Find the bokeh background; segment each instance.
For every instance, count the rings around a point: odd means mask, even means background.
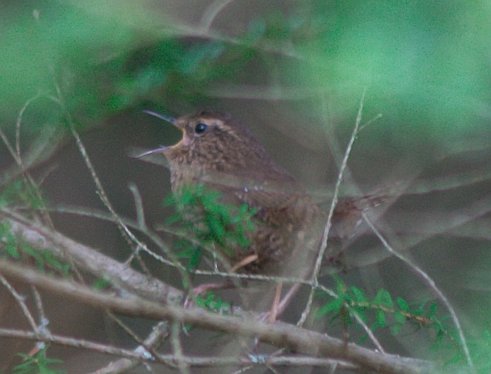
[[[486,1],[346,1],[232,0],[88,1],[50,0],[21,2],[4,0],[0,4],[0,128],[9,140],[16,136],[16,123],[20,123],[20,150],[32,158],[33,172],[48,203],[103,209],[91,177],[68,129],[70,120],[76,125],[110,201],[120,215],[135,218],[135,201],[128,184],[134,183],[142,195],[146,218],[151,225],[162,223],[170,212],[161,203],[170,190],[168,171],[161,165],[129,157],[139,150],[176,142],[179,136],[174,128],[142,113],[145,108],[176,116],[205,108],[229,112],[252,129],[276,161],[298,178],[327,210],[343,153],[352,131],[362,102],[362,130],[355,141],[341,193],[350,197],[383,190],[392,196],[377,223],[399,249],[432,276],[457,310],[477,361],[489,354],[491,261],[491,23],[491,4]],[[382,287],[415,303],[435,299],[427,287],[404,263],[387,255],[374,238],[361,236],[347,253],[349,271],[342,277],[372,294]],[[103,341],[123,341],[127,337],[98,311],[67,303],[49,294],[46,303],[53,331]],[[53,213],[53,221],[59,230],[122,261],[131,253],[117,229],[109,223],[83,216]],[[416,357],[433,358],[431,335],[417,329],[395,339],[388,334],[388,351]],[[69,373],[92,371],[111,358],[66,348],[52,347],[52,355],[63,360]],[[0,368],[6,370],[19,360],[13,355],[27,349],[28,343],[0,338]],[[3,182],[17,170],[6,147],[0,144],[0,194],[6,188]],[[13,306],[2,311],[2,326],[24,326]],[[156,264],[152,272],[179,287],[175,274],[160,274]],[[137,328],[146,331],[144,321]]]

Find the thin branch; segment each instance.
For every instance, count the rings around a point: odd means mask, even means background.
[[[0,187],[4,186],[11,182],[31,169],[38,166],[51,158],[59,148],[62,142],[62,138],[60,135],[61,131],[54,126],[49,126],[43,129],[42,133],[36,139],[25,153],[22,160],[23,168],[20,168],[17,160],[17,156],[14,155],[15,164],[14,164],[2,173],[2,177],[0,180]],[[5,134],[0,131],[0,137],[5,142],[6,138]]]
[[[382,234],[374,225],[364,212],[362,213],[362,217],[381,242],[386,250],[409,266],[409,268],[415,272],[431,290],[444,305],[445,305],[451,316],[460,338],[461,345],[468,364],[471,369],[474,370],[474,366],[462,327],[456,312],[446,296],[444,294],[438,287],[433,279],[424,271],[422,269],[400,253],[391,246]]]
[[[389,373],[419,373],[423,368],[428,369],[428,363],[418,360],[404,358],[394,355],[382,354],[329,336],[290,325],[279,323],[273,325],[254,320],[214,314],[198,309],[187,309],[172,305],[161,305],[135,297],[123,299],[108,293],[94,290],[68,280],[50,277],[28,268],[14,264],[8,261],[0,260],[0,273],[24,282],[35,285],[42,289],[54,292],[63,297],[97,307],[107,309],[131,316],[161,320],[170,320],[176,323],[187,323],[205,328],[243,336],[256,337],[261,341],[298,352],[318,356],[344,360],[371,370]]]
[[[183,351],[180,336],[181,326],[178,322],[173,321],[171,325],[171,344],[174,355],[176,359],[178,368],[181,374],[189,374],[189,368],[187,364],[184,360]]]
[[[201,21],[201,27],[204,33],[209,32],[211,26],[214,20],[222,10],[234,0],[215,0],[206,10],[203,14]]]
[[[147,230],[147,227],[144,214],[143,203],[141,195],[135,183],[130,183],[129,186],[128,186],[133,195],[135,206],[137,221],[139,228],[143,231]]]
[[[333,196],[321,242],[320,249],[316,260],[311,279],[314,286],[319,286],[318,277],[323,260],[325,257],[327,249],[327,244],[332,224],[332,219],[338,200],[339,190],[353,145],[358,133],[361,121],[366,90],[364,90],[361,98],[358,112],[353,131],[345,151],[344,155],[338,174],[334,190]],[[312,288],[309,294],[309,297],[305,308],[297,324],[299,326],[303,326],[311,310],[314,296],[314,288]]]
[[[0,328],[0,337],[16,338],[39,341],[40,340],[47,342],[59,344],[65,346],[77,348],[81,348],[95,351],[106,354],[116,355],[122,357],[133,358],[143,360],[150,360],[140,353],[125,349],[110,346],[98,343],[52,334],[39,334],[29,331],[19,330]]]
[[[97,193],[101,200],[113,217],[119,228],[122,235],[128,242],[131,248],[133,243],[136,244],[136,252],[140,249],[144,249],[146,248],[145,244],[140,241],[126,225],[114,209],[106,193],[91,161],[84,145],[79,135],[76,130],[69,114],[67,114],[68,119],[70,124],[70,128],[75,139],[76,143],[94,182],[96,186]],[[180,274],[181,278],[185,284],[191,284],[191,280],[187,272],[179,267],[176,267]],[[177,260],[174,254],[165,247],[161,248],[166,252],[167,256],[177,263]]]
[[[357,322],[363,329],[366,333],[369,338],[378,350],[383,353],[386,353],[381,344],[378,340],[373,332],[369,327],[363,320],[356,311],[353,314],[355,319]],[[327,287],[321,285],[317,288],[334,298],[339,298],[338,294],[332,290],[327,288]]]
[[[117,225],[117,222],[112,214],[100,210],[82,207],[75,207],[64,205],[57,205],[55,206],[51,206],[47,208],[48,210],[59,213],[65,213],[94,218],[111,222]],[[141,227],[139,223],[129,219],[120,217],[119,219],[127,226],[140,231],[148,237],[156,245],[166,253],[172,253],[168,247],[157,234],[149,230],[148,227]],[[154,252],[143,242],[141,249],[142,249],[151,257],[158,262],[173,267],[181,267],[182,271],[186,269],[176,260],[174,263],[174,259],[170,261]]]
[[[34,299],[39,318],[39,326],[38,328],[41,333],[45,334],[49,333],[48,324],[49,326],[49,320],[46,315],[42,301],[41,295],[40,294],[36,288],[37,287],[31,286],[31,291],[34,297]]]
[[[18,165],[19,162],[15,151],[15,150],[10,143],[10,142],[8,139],[8,138],[4,132],[0,129],[0,138],[3,142],[9,152],[12,156]]]
[[[19,294],[15,289],[4,277],[0,275],[0,282],[8,291],[12,296],[22,311],[33,331],[37,334],[39,334],[39,330],[34,318],[30,311],[25,302],[25,297]]]
[[[198,368],[239,365],[258,366],[262,366],[266,363],[273,366],[306,367],[330,367],[336,365],[341,368],[358,371],[365,372],[361,367],[342,360],[337,360],[296,355],[292,356],[273,356],[264,355],[262,356],[252,355],[248,357],[207,357],[185,356],[183,358],[187,365]],[[91,350],[102,353],[107,354],[126,357],[120,360],[112,362],[104,368],[98,370],[90,374],[108,374],[121,373],[136,367],[137,366],[122,366],[132,361],[137,365],[144,362],[153,363],[169,363],[175,361],[175,356],[171,355],[160,355],[155,362],[152,357],[138,356],[140,353],[132,351],[77,339],[70,338],[58,335],[43,336],[44,341],[60,345]],[[0,337],[16,338],[30,340],[36,340],[37,338],[32,332],[28,331],[0,328]]]
[[[161,363],[170,364],[171,358],[167,358],[163,355],[159,355],[155,352],[149,353],[148,350],[159,346],[161,342],[168,334],[168,326],[167,322],[160,322],[155,325],[151,333],[145,340],[143,344],[135,348],[134,352],[144,356],[146,360],[152,361],[156,357]],[[112,362],[106,366],[90,374],[110,374],[123,373],[135,368],[140,365],[142,361],[139,356],[139,359],[122,358]]]
[[[120,263],[98,253],[90,253],[93,249],[72,241],[67,238],[63,241],[65,246],[64,252],[69,256],[77,255],[84,259],[90,259],[89,263],[84,262],[80,263],[78,257],[73,260],[80,266],[98,276],[104,274],[112,283],[128,290],[132,290],[139,295],[147,299],[157,301],[162,301],[161,296],[165,295],[165,286],[159,286],[152,292],[146,292],[147,278]],[[257,280],[268,282],[281,282],[288,284],[298,285],[303,284],[323,291],[333,297],[338,297],[336,293],[321,285],[314,286],[311,282],[298,278],[265,276],[267,275],[234,274],[223,272],[201,271],[195,271],[194,274],[207,275],[217,275],[225,278]],[[27,241],[33,246],[42,246],[52,250],[54,254],[60,255],[59,251],[57,252],[54,245],[49,245],[45,242],[40,242],[38,238],[32,235],[30,229],[26,231],[16,231]],[[75,212],[79,214],[87,214],[96,218],[112,220],[111,216],[106,213],[94,211],[80,211],[67,208],[63,208],[62,211]],[[354,316],[365,330],[373,343],[383,353],[383,348],[374,335],[370,333],[369,328],[359,319]],[[177,300],[182,298],[182,292],[178,290],[171,288],[171,292],[173,296],[169,295],[170,300]],[[120,271],[126,275],[130,275],[131,284],[126,283],[125,280],[117,278]],[[139,229],[134,221],[126,220],[122,218],[126,225]],[[240,314],[243,312],[238,308],[234,308],[234,314]],[[43,228],[44,232],[52,233],[49,229]],[[50,241],[49,237],[43,240]],[[148,235],[149,231],[143,231]]]
[[[20,142],[20,133],[22,122],[23,116],[28,107],[35,101],[39,98],[45,96],[40,92],[38,92],[35,96],[27,100],[19,112],[18,116],[17,117],[15,128],[15,143],[16,159],[17,159],[19,163],[22,159],[21,155]]]
[[[181,291],[162,282],[157,279],[145,276],[129,267],[111,258],[100,253],[95,249],[77,242],[51,229],[29,220],[9,210],[1,209],[0,214],[9,224],[13,232],[20,237],[26,243],[37,248],[45,248],[54,254],[65,259],[69,259],[78,266],[98,277],[105,277],[115,286],[147,299],[166,303],[178,302],[182,297]]]

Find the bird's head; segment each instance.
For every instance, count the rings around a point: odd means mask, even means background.
[[[195,114],[174,118],[147,111],[147,113],[169,122],[182,132],[182,138],[178,143],[168,146],[163,146],[143,153],[141,157],[151,154],[162,153],[168,160],[172,168],[177,167],[191,166],[198,169],[205,169],[221,171],[230,171],[252,167],[256,163],[260,163],[269,158],[262,146],[244,126],[232,119],[230,115],[218,112],[206,111],[201,111]]]

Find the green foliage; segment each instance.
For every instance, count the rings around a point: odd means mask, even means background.
[[[5,81],[0,88],[0,98],[5,107],[20,108],[28,98],[39,92],[54,93],[53,83],[57,83],[63,96],[63,110],[68,110],[79,123],[88,123],[105,116],[142,105],[142,101],[158,103],[172,103],[177,106],[209,102],[206,91],[211,84],[235,78],[258,52],[254,45],[263,35],[252,28],[231,43],[221,38],[206,38],[194,40],[174,34],[174,21],[146,6],[135,6],[134,2],[121,0],[116,8],[90,2],[74,4],[49,0],[29,6],[10,6],[12,12],[4,11],[4,22],[0,26],[0,43],[3,52],[0,58],[0,74]],[[60,111],[53,114],[50,105],[44,102],[31,108],[32,118],[41,119],[40,123],[52,125],[63,123]]]
[[[385,118],[393,119],[391,126],[397,126],[397,135],[406,142],[424,139],[424,135],[433,135],[435,141],[442,141],[442,132],[465,135],[470,127],[488,124],[480,118],[479,111],[469,103],[475,100],[487,102],[491,96],[489,60],[483,61],[482,56],[490,53],[490,28],[488,20],[491,10],[488,4],[481,2],[466,2],[450,0],[444,2],[422,1],[388,1],[373,2],[354,0],[331,2],[319,0],[312,2],[310,13],[314,35],[299,46],[308,62],[302,65],[304,76],[313,86],[335,94],[330,103],[340,116],[355,112],[361,92],[366,88],[369,99],[365,108],[369,118],[377,112],[383,112]]]
[[[70,265],[61,261],[48,250],[35,248],[17,239],[7,222],[0,222],[0,257],[6,256],[7,257],[14,260],[19,260],[23,259],[29,261],[33,261],[39,270],[45,272],[49,270],[67,276],[70,274]]]
[[[52,367],[63,363],[63,361],[56,359],[52,359],[47,357],[47,348],[44,348],[40,350],[34,355],[20,354],[18,355],[22,357],[23,362],[15,367],[13,371],[14,374],[61,374],[65,372],[65,371],[58,369]]]
[[[199,265],[203,256],[203,250],[202,246],[194,242],[187,239],[178,239],[175,244],[175,248],[177,256],[177,258],[185,260],[186,264],[186,268],[191,271],[196,269]]]
[[[97,290],[101,290],[109,288],[111,284],[107,279],[103,278],[97,278],[92,284],[92,288],[96,289]]]
[[[230,303],[226,302],[213,292],[207,292],[204,296],[200,295],[197,296],[195,301],[196,305],[207,310],[222,314],[229,314],[231,311],[231,307]]]
[[[70,271],[70,266],[60,260],[51,253],[53,252],[43,249],[35,248],[17,239],[7,222],[0,222],[0,256],[6,256],[14,260],[19,260],[23,259],[32,260],[40,270],[45,271],[49,269],[67,276]],[[30,183],[24,180],[16,180],[5,187],[0,193],[0,207],[5,207],[11,205],[19,205],[28,207],[37,210],[42,209],[44,206],[40,191]]]
[[[11,230],[10,225],[6,222],[0,222],[0,247],[4,250],[6,255],[11,258],[17,260],[20,258],[20,253],[17,244],[17,240],[14,234]],[[2,252],[0,252],[0,255],[2,255]]]
[[[485,329],[479,332],[479,336],[467,337],[467,342],[471,357],[475,367],[475,373],[486,374],[491,372],[491,333],[489,329]],[[462,351],[455,348],[460,339],[452,333],[453,346],[446,344],[441,340],[437,341],[431,348],[443,358],[444,367],[448,372],[452,372],[464,373],[468,372],[468,363],[466,358]]]
[[[471,339],[469,342],[469,346],[471,353],[474,364],[475,363],[478,373],[491,373],[491,333],[489,329],[485,329],[487,330],[482,331],[480,337],[476,339]],[[455,361],[456,361],[464,365],[467,364],[462,354],[460,357],[455,357]]]
[[[20,179],[9,184],[3,188],[0,192],[0,208],[15,204],[25,205],[26,206],[35,209],[41,209],[44,205],[39,189],[35,188],[29,183],[24,180]]]
[[[166,199],[164,204],[175,207],[176,213],[169,218],[168,223],[174,225],[184,232],[184,236],[190,239],[182,239],[176,244],[179,250],[178,256],[188,260],[187,265],[189,269],[194,269],[198,266],[203,254],[203,249],[217,247],[226,255],[232,256],[237,249],[246,249],[249,244],[248,234],[254,230],[253,217],[256,211],[243,204],[239,207],[221,202],[219,192],[205,188],[203,184],[187,187],[177,194]]]
[[[330,316],[333,321],[341,317],[345,326],[353,325],[357,316],[374,331],[380,329],[389,328],[393,335],[399,334],[403,327],[409,323],[418,327],[424,327],[430,329],[435,333],[435,336],[438,340],[444,336],[449,336],[449,331],[444,326],[443,322],[437,317],[437,305],[434,303],[422,303],[413,308],[407,301],[400,297],[394,299],[390,293],[384,289],[379,290],[373,299],[366,295],[365,291],[355,286],[348,286],[340,279],[336,277],[337,289],[337,296],[320,306],[316,312],[318,318],[326,316]]]
[[[413,327],[422,328],[432,332],[433,338],[433,350],[442,356],[446,366],[453,369],[460,367],[465,368],[468,364],[465,356],[461,348],[460,337],[454,329],[449,329],[444,322],[447,317],[439,317],[437,304],[425,302],[413,305],[401,297],[394,298],[386,289],[380,289],[373,298],[369,297],[364,290],[354,286],[348,286],[336,276],[336,297],[330,296],[330,300],[319,307],[316,312],[316,318],[330,317],[331,323],[339,319],[345,327],[356,325],[355,320],[357,316],[374,332],[380,329],[389,329],[393,335],[400,334],[403,328]],[[471,355],[479,373],[488,373],[491,367],[489,361],[491,350],[491,334],[487,330],[479,340],[469,340]],[[326,293],[321,293],[321,297],[325,297]]]

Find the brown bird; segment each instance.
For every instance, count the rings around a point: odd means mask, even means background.
[[[182,139],[175,145],[162,147],[146,152],[142,156],[154,153],[163,153],[170,165],[172,191],[177,194],[186,187],[201,184],[220,193],[221,202],[237,206],[246,203],[254,212],[252,219],[255,228],[248,234],[249,244],[247,248],[218,248],[220,252],[229,262],[228,270],[273,275],[286,275],[294,277],[308,277],[318,250],[323,227],[326,217],[298,182],[285,170],[274,162],[261,144],[246,127],[226,114],[208,111],[202,111],[196,114],[183,116],[176,119],[147,111],[148,113],[166,120],[182,131]]]
[[[147,111],[145,112],[171,123],[182,132],[182,139],[175,145],[162,147],[143,153],[140,157],[155,153],[163,153],[170,166],[172,191],[177,196],[189,187],[201,185],[220,194],[220,202],[238,208],[245,204],[253,210],[252,219],[254,229],[247,233],[247,246],[216,239],[212,248],[226,271],[285,276],[293,278],[311,279],[313,267],[320,248],[320,242],[327,220],[327,213],[321,210],[298,182],[284,169],[275,163],[261,144],[247,128],[227,114],[217,112],[205,111],[174,118]],[[330,236],[337,241],[337,250],[353,235],[365,209],[379,204],[384,198],[377,195],[340,200],[334,211]],[[281,313],[300,285],[295,284],[280,303],[281,293],[281,282],[276,288],[273,306],[269,315],[272,322]],[[202,207],[187,207],[188,222],[192,222],[195,233],[204,225],[209,224],[204,217]],[[214,288],[223,288],[232,285],[228,284],[204,284],[192,290],[195,295]],[[328,250],[329,256],[323,260],[333,265],[339,265],[339,254]]]
[[[175,145],[162,147],[143,153],[140,157],[156,153],[162,153],[169,162],[173,194],[178,195],[189,187],[204,185],[208,190],[220,192],[220,202],[238,208],[246,204],[253,212],[249,218],[253,221],[254,229],[247,232],[247,247],[236,245],[217,240],[213,248],[218,251],[226,270],[309,279],[312,275],[313,266],[320,248],[320,242],[328,215],[320,209],[297,181],[284,169],[275,163],[261,144],[247,128],[227,114],[209,111],[202,111],[195,114],[182,116],[176,119],[149,111],[144,111],[173,124],[182,132],[182,139]],[[361,221],[361,214],[365,209],[380,204],[381,198],[375,196],[341,200],[337,205],[332,218],[332,228],[330,236],[342,241],[352,236],[356,227]],[[280,304],[281,288],[280,282],[276,288],[273,306],[269,315],[271,322],[281,312],[300,285],[295,283]],[[202,207],[188,207],[187,217],[193,222],[196,231],[205,224]],[[222,286],[207,284],[193,290],[195,294]],[[333,255],[326,260],[332,264],[337,262],[337,258]]]

